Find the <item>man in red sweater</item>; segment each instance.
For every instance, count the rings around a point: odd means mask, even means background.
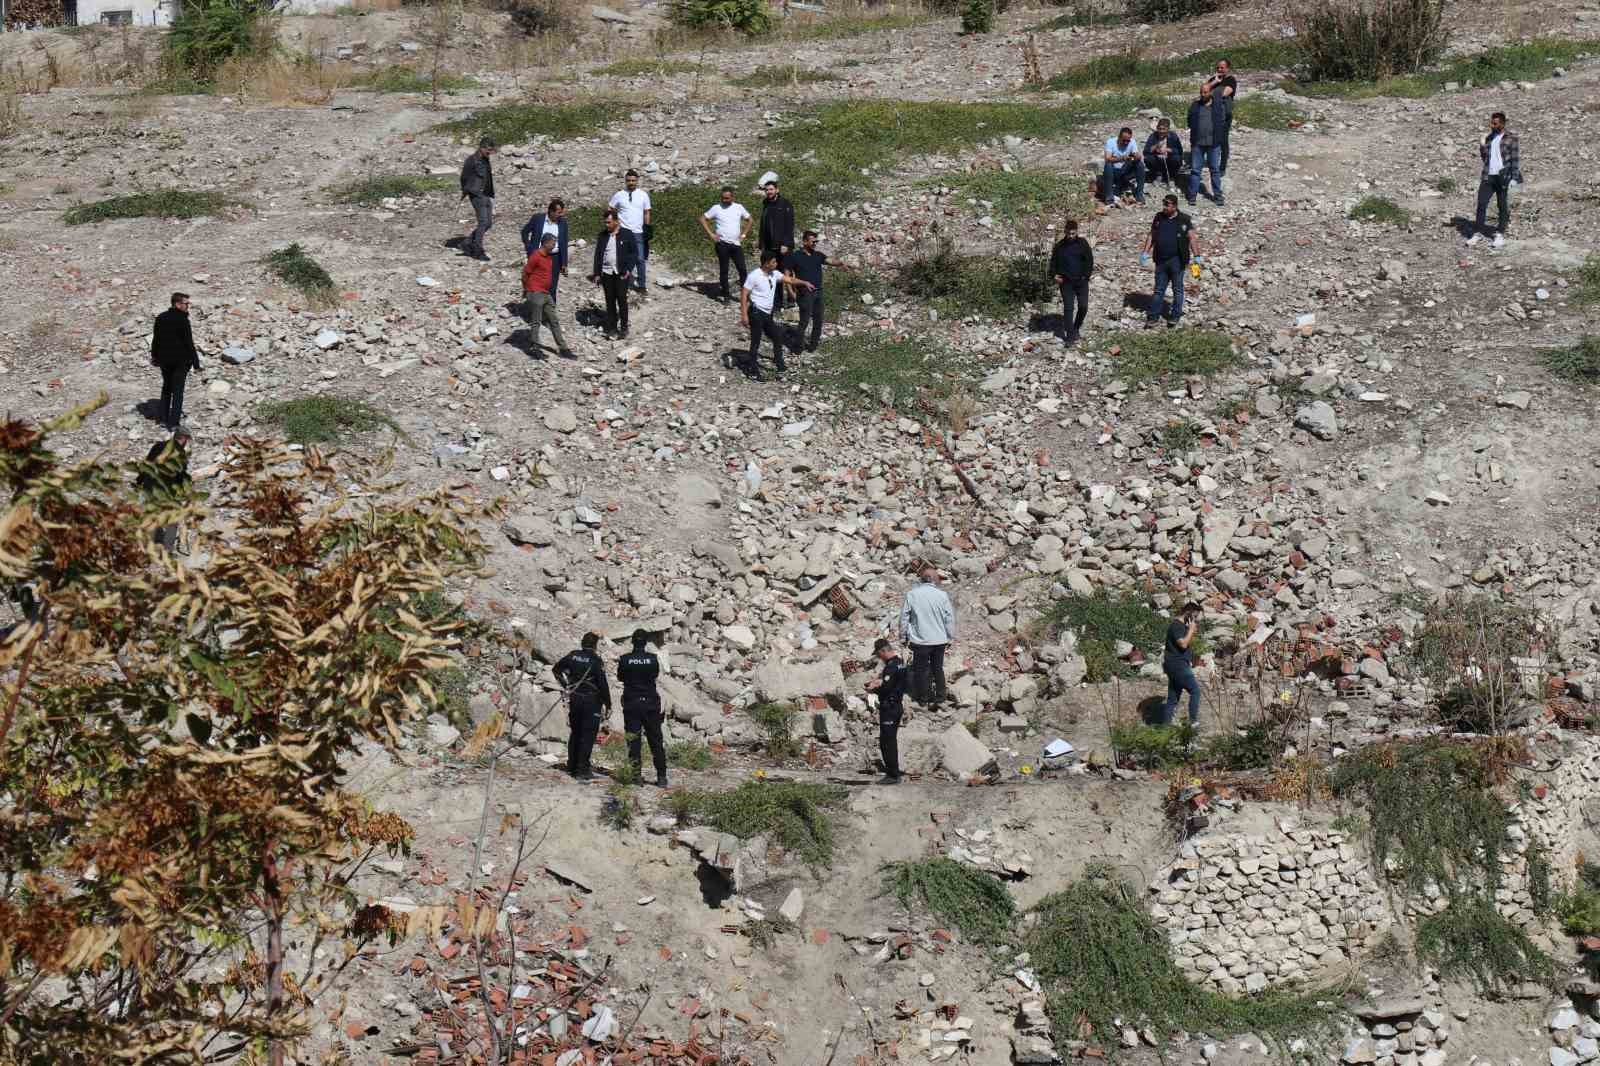
[[[528,257],[522,276],[527,312],[531,325],[531,347],[534,358],[542,358],[542,351],[539,341],[541,325],[548,325],[558,347],[558,355],[563,358],[576,358],[565,342],[557,314],[555,297],[552,291],[558,268],[553,252],[556,242],[556,233],[547,231],[543,236],[539,248]]]

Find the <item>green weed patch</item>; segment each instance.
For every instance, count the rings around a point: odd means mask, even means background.
[[[767,833],[775,843],[814,867],[826,867],[832,863],[836,838],[834,813],[846,804],[848,791],[838,786],[796,782],[747,782],[728,792],[681,790],[670,794],[666,804],[681,821],[706,826],[747,840]]]
[[[120,219],[147,217],[185,219],[218,214],[235,202],[221,193],[173,189],[161,189],[111,198],[93,203],[76,205],[65,212],[63,219],[67,225],[78,225]]]

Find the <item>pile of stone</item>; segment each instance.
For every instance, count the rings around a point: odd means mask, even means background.
[[[1442,1009],[1429,1007],[1422,995],[1410,996],[1395,996],[1356,1008],[1354,1014],[1366,1029],[1366,1034],[1353,1037],[1346,1044],[1340,1060],[1346,1066],[1445,1066],[1447,1059],[1445,1047],[1451,1035],[1447,1017]]]

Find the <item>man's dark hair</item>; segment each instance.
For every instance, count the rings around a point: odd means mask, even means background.
[[[1129,127],[1124,127],[1119,130],[1119,137],[1123,134],[1127,134],[1131,137],[1133,130]]]
[[[555,210],[559,208],[564,208],[565,204],[563,199],[558,197],[550,200],[547,206],[547,212]]]
[[[763,183],[763,188],[771,187],[775,188],[779,187],[778,181],[774,179]]]
[[[1180,613],[1182,617],[1187,618],[1202,613],[1202,609],[1199,603],[1191,601],[1184,605]]]
[[[598,635],[592,632],[584,633],[580,643],[583,650],[593,650],[597,647],[599,639]]]
[[[761,256],[760,262],[764,265],[770,262],[775,262],[778,258],[777,252],[773,250],[764,250]]]
[[[633,632],[631,640],[636,647],[642,646],[648,642],[650,635],[648,631],[641,629],[637,629]]]
[[[625,173],[625,177],[640,177],[639,172],[633,168],[629,168]]]
[[[805,230],[802,235],[802,240],[810,238],[814,239],[818,237],[818,233],[813,230]]]
[[[605,210],[603,218],[607,220],[615,218],[620,219],[618,211],[612,208],[609,208]]]
[[[1231,71],[1231,62],[1228,58],[1224,57],[1216,61],[1220,64],[1227,65]]]
[[[1177,195],[1172,194],[1168,194],[1163,197],[1163,203],[1176,205],[1178,201]]]
[[[1504,112],[1497,111],[1491,115],[1491,119],[1499,119],[1502,125],[1507,125],[1508,121]]]
[[[541,236],[541,246],[545,241],[556,242],[559,236],[554,232],[546,231]]]
[[[492,150],[498,148],[497,143],[493,137],[485,136],[480,138],[478,145],[479,149],[488,149]]]
[[[1076,233],[1078,229],[1078,224],[1075,220],[1069,219],[1064,222],[1064,233],[1069,234]]]
[[[873,654],[876,655],[886,648],[891,647],[891,642],[886,638],[879,637],[875,642],[873,648]]]
[[[735,191],[732,186],[724,185],[719,191],[719,195],[722,193],[732,193]]]
[[[171,306],[175,306],[181,301],[188,300],[189,298],[188,294],[181,292],[172,292],[170,302]]]

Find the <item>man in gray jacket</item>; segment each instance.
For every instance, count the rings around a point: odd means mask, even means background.
[[[952,604],[947,594],[936,585],[938,574],[934,567],[925,565],[920,574],[920,581],[905,596],[900,619],[900,638],[911,646],[912,656],[911,679],[913,700],[925,706],[945,701],[946,684],[943,666],[945,652],[955,636],[955,620]]]
[[[477,225],[463,247],[467,255],[482,260],[488,259],[482,240],[493,223],[493,201],[495,194],[493,175],[490,159],[497,147],[495,140],[486,136],[480,139],[478,149],[464,161],[460,178],[461,195],[472,203]]]

